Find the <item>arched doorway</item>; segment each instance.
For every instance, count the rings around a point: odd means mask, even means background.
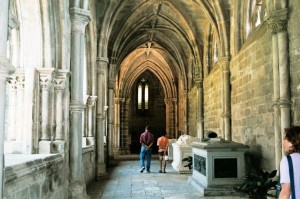
[[[164,101],[165,97],[163,88],[158,78],[150,71],[146,69],[136,80],[133,85],[131,89],[131,106],[129,125],[130,148],[130,153],[135,154],[139,153],[140,149],[140,145],[139,140],[140,135],[144,130],[146,125],[150,125],[152,127],[155,140],[153,147],[153,153],[157,153],[156,141],[159,136],[161,130],[166,130],[166,106]]]

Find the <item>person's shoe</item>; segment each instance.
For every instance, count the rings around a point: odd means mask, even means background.
[[[159,169],[159,173],[162,173],[161,169],[160,171]]]
[[[142,173],[145,169],[145,167],[142,167],[140,171]]]
[[[163,172],[164,173],[166,173],[165,169]]]
[[[151,173],[151,172],[147,170],[147,173]]]

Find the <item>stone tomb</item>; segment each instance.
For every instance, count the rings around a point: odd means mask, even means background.
[[[186,134],[182,135],[181,135],[175,143],[172,143],[173,151],[173,160],[172,164],[171,164],[174,169],[180,173],[191,173],[191,172],[188,167],[184,167],[189,163],[185,161],[184,162],[181,160],[189,156],[192,156],[192,148],[191,143],[196,141],[200,141],[200,140],[189,135],[184,135]]]
[[[232,190],[234,187],[243,182],[245,175],[245,160],[244,156],[246,149],[247,151],[248,146],[238,143],[230,141],[226,141],[219,138],[212,138],[205,142],[192,142],[193,166],[193,170],[192,177],[190,177],[189,182],[196,188],[206,196],[240,195],[237,193]]]

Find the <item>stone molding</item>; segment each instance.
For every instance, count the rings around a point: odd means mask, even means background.
[[[55,155],[50,155],[46,157],[41,157],[41,158],[26,162],[26,163],[21,164],[13,166],[7,167],[5,169],[5,183],[6,183],[10,182],[16,179],[20,179],[23,177],[36,173],[37,171],[41,171],[46,169],[50,167],[52,165],[56,165],[63,162],[64,158],[63,159],[63,155],[59,154]]]
[[[70,103],[70,112],[81,112],[85,109],[85,105],[81,103],[77,102],[79,101],[71,100]]]
[[[97,57],[97,60],[96,61],[100,63],[103,62],[107,63],[108,64],[109,63],[109,59],[106,57]]]

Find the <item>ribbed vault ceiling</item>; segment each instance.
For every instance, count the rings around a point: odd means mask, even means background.
[[[219,34],[219,38],[224,40],[219,32],[226,29],[226,23],[222,22],[224,14],[221,13],[221,7],[228,7],[226,4],[220,5],[219,1],[215,0],[109,0],[103,0],[98,3],[97,8],[100,31],[98,56],[112,58],[116,61],[116,67],[115,72],[119,79],[119,87],[123,92],[124,96],[128,92],[131,86],[141,73],[147,69],[153,72],[160,80],[165,90],[165,96],[176,97],[176,90],[172,89],[173,85],[182,84],[185,90],[188,86],[188,81],[193,74],[193,67],[200,67],[201,72],[203,47],[207,37],[208,31],[212,29]],[[227,48],[224,45],[220,44],[221,48]],[[221,27],[221,23],[225,24]]]

